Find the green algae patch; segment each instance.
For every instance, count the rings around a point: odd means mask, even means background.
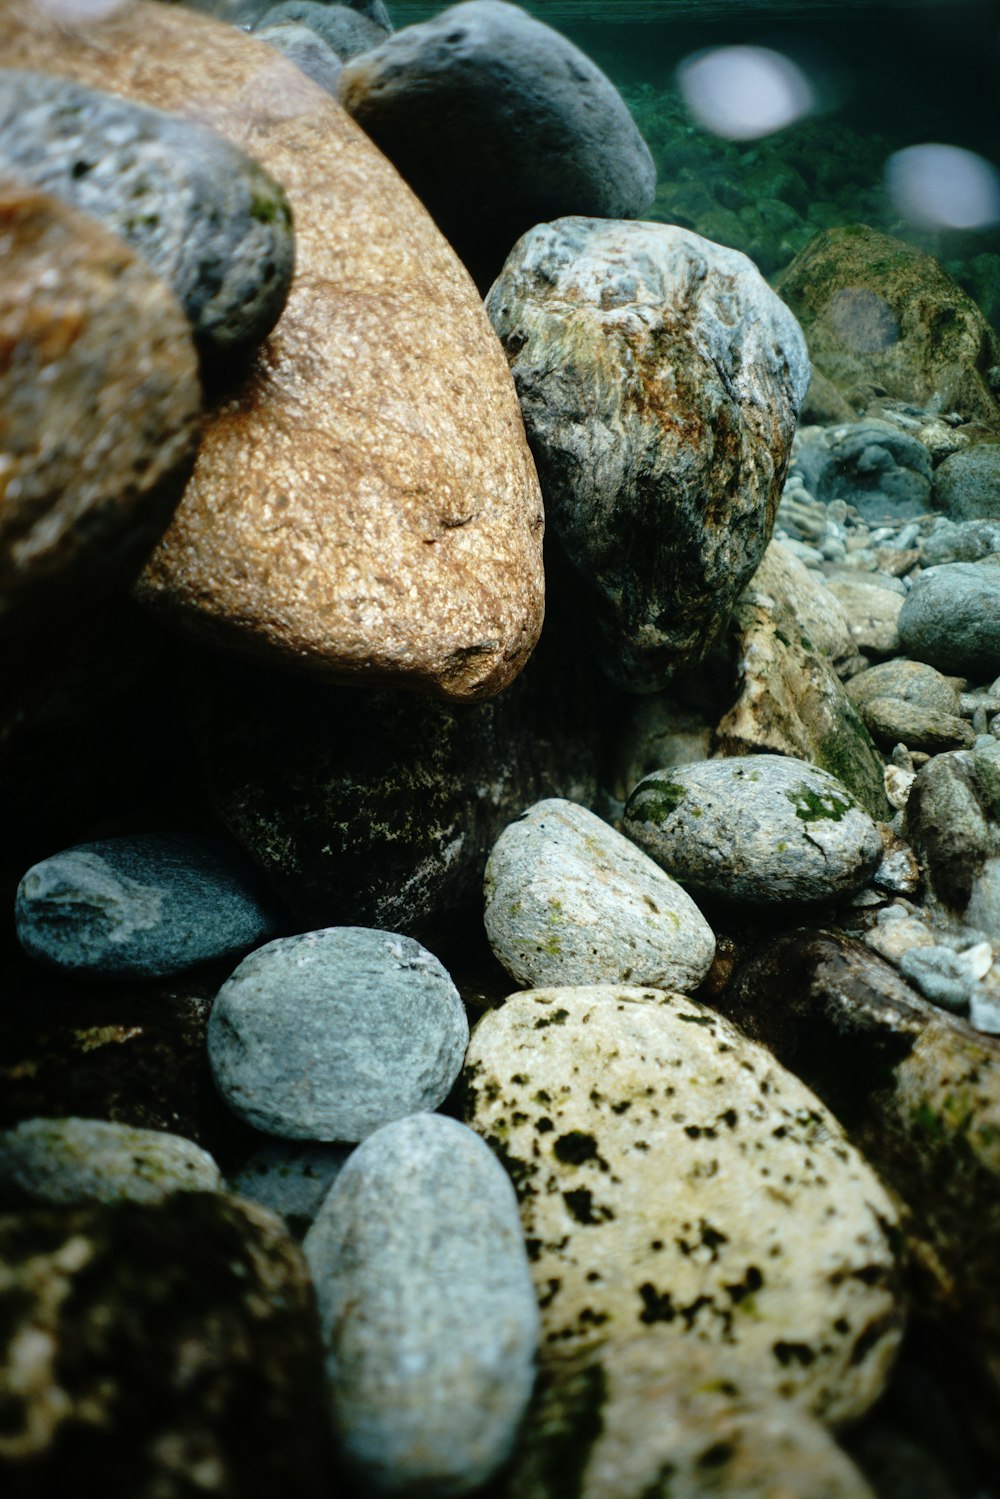
[[[851,798],[841,795],[834,791],[818,792],[807,786],[804,781],[785,792],[786,799],[794,806],[798,819],[808,822],[826,820],[838,822],[856,805]]]
[[[657,780],[647,782],[643,787],[635,805],[635,813],[645,821],[662,824],[676,811],[687,795],[686,788],[675,782]]]

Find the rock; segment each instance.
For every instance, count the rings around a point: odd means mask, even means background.
[[[736,757],[769,752],[808,761],[835,776],[875,819],[887,815],[882,762],[862,721],[829,663],[817,654],[791,612],[767,607],[771,602],[752,589],[739,601],[731,625],[739,690],[736,701],[718,722],[712,744],[720,754]]]
[[[301,1256],[272,1215],[214,1194],[182,1192],[151,1206],[131,1202],[0,1216],[0,1292],[9,1318],[0,1361],[0,1386],[5,1394],[4,1476],[12,1494],[62,1494],[80,1490],[111,1495],[239,1494],[258,1499],[280,1490],[296,1499],[321,1499],[331,1484],[322,1408],[322,1371],[312,1292]]]
[[[538,1332],[538,1314],[512,1187],[500,1166],[477,1137],[453,1119],[424,1114],[384,1127],[355,1151],[338,1178],[303,1246],[317,1289],[326,1352],[329,1395],[338,1450],[370,1493],[389,1494],[416,1492],[430,1496],[462,1495],[483,1485],[509,1457],[532,1388]]]
[[[829,900],[850,894],[864,885],[882,857],[882,844],[875,824],[836,777],[799,759],[775,755],[753,755],[672,768],[668,774],[654,774],[641,781],[631,795],[625,811],[624,831],[677,879],[694,890],[723,899],[752,905]]]
[[[681,703],[672,694],[664,692],[623,698],[618,713],[616,734],[611,746],[611,761],[607,776],[610,794],[622,808],[634,784],[653,770],[707,759],[711,750],[713,733],[712,723],[703,711]]]
[[[513,1469],[502,1492],[511,1499],[666,1499],[666,1495],[717,1495],[727,1499],[763,1499],[780,1491],[782,1499],[874,1499],[861,1475],[820,1423],[789,1402],[770,1396],[751,1379],[736,1383],[726,1365],[703,1348],[677,1347],[675,1338],[643,1337],[615,1339],[568,1362],[545,1369]]]
[[[827,445],[833,461],[826,471],[817,495],[825,502],[841,498],[855,507],[864,518],[870,520],[910,518],[926,514],[931,508],[932,467],[930,453],[918,439],[884,420],[868,418],[828,434]]]
[[[802,323],[813,365],[838,388],[856,410],[864,410],[873,394],[884,394],[927,408],[959,412],[968,419],[996,426],[999,410],[983,372],[1000,361],[1000,343],[982,313],[935,259],[907,243],[857,224],[821,231],[805,246],[777,279],[777,289]]]
[[[421,24],[408,26],[344,69],[340,86],[341,102],[416,191],[485,292],[517,238],[535,224],[571,213],[610,218],[636,218],[653,200],[657,168],[620,94],[597,66],[567,39],[518,7],[495,0],[466,0]]]
[[[1000,520],[967,521],[957,524],[941,518],[924,541],[924,563],[929,567],[960,561],[965,562],[975,562],[994,554],[1000,553]]]
[[[839,933],[797,932],[764,942],[722,1000],[725,1011],[752,1039],[761,1041],[823,1097],[881,1176],[910,1208],[903,1221],[922,1318],[937,1318],[949,1332],[964,1329],[963,1359],[986,1370],[996,1401],[1000,1393],[1000,1312],[995,1292],[995,1247],[1000,1229],[1000,1040],[977,1034],[967,1023],[931,1005],[865,946]]]
[[[203,838],[169,833],[115,837],[77,846],[34,865],[19,883],[15,911],[18,939],[29,957],[63,971],[95,978],[138,979],[169,977],[206,962],[231,960],[276,934],[281,924],[272,905],[261,896],[252,870],[228,846]]]
[[[793,1399],[834,1423],[859,1415],[877,1397],[891,1362],[901,1318],[891,1240],[895,1215],[889,1198],[818,1099],[719,1016],[683,996],[636,988],[599,986],[539,990],[515,995],[480,1020],[472,1037],[466,1071],[468,1121],[498,1151],[516,1183],[542,1315],[544,1359],[559,1360],[600,1342],[640,1334],[710,1345],[732,1376]]]
[[[189,319],[200,351],[211,361],[227,363],[247,358],[275,325],[285,304],[293,271],[294,253],[291,212],[281,187],[256,161],[200,125],[44,73],[1,69],[0,74],[0,171],[68,202],[126,240],[173,289]]]
[[[217,1165],[207,1153],[181,1136],[97,1120],[76,1118],[54,1119],[35,1118],[0,1133],[0,1201],[7,1207],[125,1202],[158,1203],[175,1191],[220,1191],[223,1183]]]
[[[297,22],[282,21],[258,25],[255,29],[255,38],[275,48],[329,94],[335,97],[342,64],[340,60],[323,39],[307,26]]]
[[[249,27],[259,20],[268,9],[274,8],[273,0],[182,0],[194,9],[244,27]],[[384,0],[343,0],[338,9],[346,8],[372,21],[386,32],[390,32],[393,28]]]
[[[943,751],[971,747],[976,737],[970,724],[962,718],[891,697],[869,697],[860,710],[865,724],[875,740],[888,752],[902,742],[908,749],[922,751],[932,755]]]
[[[932,712],[957,717],[961,710],[960,694],[964,685],[964,679],[945,676],[924,663],[900,657],[864,670],[852,677],[844,689],[852,702],[863,712],[872,700],[888,698]]]
[[[1000,568],[974,563],[957,563],[925,569],[908,595],[898,616],[899,639],[908,654],[943,671],[989,681],[1000,675]]]
[[[935,473],[934,486],[936,504],[954,521],[960,522],[985,518],[1000,522],[1000,442],[976,444],[960,449],[944,460]]]
[[[904,603],[904,595],[867,580],[865,574],[850,577],[836,576],[829,581],[829,589],[842,605],[849,620],[852,637],[859,652],[886,655],[898,653],[900,649],[899,616]]]
[[[968,1012],[975,983],[992,964],[991,946],[987,943],[983,945],[987,959],[984,970],[982,966],[983,951],[975,948],[963,953],[957,953],[946,947],[933,944],[925,945],[901,955],[899,965],[901,973],[929,1000],[936,1005],[960,1013]]]
[[[144,1130],[164,1131],[196,1141],[214,1154],[229,1143],[233,1118],[216,1095],[207,1059],[205,1041],[211,999],[206,980],[81,988],[55,975],[48,975],[22,959],[19,966],[6,966],[0,974],[0,990],[9,998],[0,1021],[0,1123],[9,1125],[41,1116],[103,1119]]]
[[[6,640],[102,600],[112,588],[126,586],[141,568],[177,505],[195,457],[200,406],[197,361],[186,318],[171,291],[130,248],[86,217],[34,189],[0,183],[0,228],[5,248],[0,304],[0,337],[5,351],[0,379],[0,484],[4,496],[0,524],[0,638]]]
[[[586,660],[573,643],[553,649],[549,630],[522,677],[500,699],[478,705],[445,705],[407,694],[326,688],[256,674],[225,679],[212,672],[199,690],[203,707],[201,747],[209,795],[218,814],[308,928],[342,922],[425,935],[445,924],[450,931],[461,912],[481,910],[482,875],[490,848],[508,822],[541,797],[557,795],[585,804],[594,801],[604,730]]]
[[[328,4],[315,0],[282,0],[282,2],[265,11],[251,29],[255,32],[266,26],[290,22],[302,24],[319,36],[342,62],[377,47],[389,35],[390,28],[379,24],[375,20],[344,4]]]
[[[793,554],[787,544],[773,539],[764,553],[760,565],[747,586],[746,595],[774,607],[777,617],[784,623],[795,623],[814,649],[828,658],[838,676],[844,676],[856,670],[858,653],[843,605],[822,579]]]
[[[494,954],[519,985],[631,982],[690,992],[699,986],[712,964],[716,945],[711,928],[687,893],[628,840],[587,809],[557,798],[536,803],[502,833],[490,856],[485,875],[485,926]]]
[[[978,882],[990,861],[1000,856],[1000,743],[994,751],[978,748],[935,756],[918,774],[906,804],[907,834],[918,852],[927,878],[938,900],[955,911],[963,911],[975,897]],[[986,900],[976,922],[1000,937],[1000,926],[991,925],[989,917],[991,902]]]
[[[173,525],[149,563],[138,590],[145,604],[179,627],[215,644],[304,673],[374,685],[393,683],[458,700],[491,696],[515,678],[537,639],[542,613],[541,508],[537,483],[506,362],[463,267],[386,162],[331,99],[265,44],[180,6],[138,2],[82,27],[57,25],[40,7],[5,0],[4,63],[40,69],[194,119],[249,151],[286,192],[296,228],[297,272],[284,313],[256,363],[207,421],[195,471]]]
[[[445,969],[431,953],[406,936],[343,926],[276,940],[243,961],[218,993],[208,1025],[208,1054],[217,1086],[230,1107],[251,1126],[282,1137],[318,1141],[357,1141],[393,1120],[436,1107],[447,1096],[460,1071],[468,1039],[468,1024],[461,1000]]]
[[[487,309],[507,350],[542,481],[549,524],[577,582],[579,610],[596,635],[601,662],[613,680],[629,691],[653,692],[679,667],[698,665],[757,567],[773,526],[796,415],[809,375],[799,328],[748,260],[671,226],[572,218],[534,228],[516,246],[487,299]]]
[[[342,1145],[321,1145],[272,1140],[255,1151],[228,1180],[233,1192],[281,1216],[292,1234],[301,1239],[316,1217],[334,1181],[354,1148]]]

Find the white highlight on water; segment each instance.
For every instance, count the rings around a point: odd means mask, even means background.
[[[699,124],[716,135],[733,140],[749,140],[768,135],[810,114],[816,106],[815,92],[803,71],[788,57],[772,49],[754,46],[729,46],[693,54],[678,65],[677,80],[687,106]]]
[[[885,169],[886,186],[895,208],[915,226],[931,228],[974,229],[1000,222],[1000,173],[990,162],[973,152],[947,144],[927,143],[906,148],[889,156]]]

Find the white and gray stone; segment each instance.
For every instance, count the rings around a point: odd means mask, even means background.
[[[903,591],[884,586],[885,580],[864,574],[852,576],[837,575],[829,581],[830,591],[842,606],[848,619],[852,637],[859,652],[891,655],[899,651],[900,641],[898,620],[905,598]]]
[[[726,1020],[688,998],[653,990],[607,985],[516,993],[480,1020],[472,1037],[466,1071],[468,1119],[505,1161],[517,1188],[542,1315],[542,1359],[555,1362],[606,1340],[641,1334],[714,1347],[727,1368],[837,1424],[861,1414],[879,1395],[897,1347],[903,1313],[892,1240],[897,1217],[891,1200],[833,1116],[803,1084]]]
[[[72,1118],[34,1118],[0,1133],[0,1205],[7,1207],[75,1205],[87,1203],[157,1203],[177,1191],[221,1191],[224,1183],[212,1156],[191,1141],[173,1134],[95,1119]]]
[[[517,237],[538,222],[577,212],[610,218],[638,216],[654,199],[656,165],[621,96],[603,72],[570,41],[518,7],[498,0],[467,0],[420,24],[408,26],[345,67],[340,84],[341,102],[415,190],[485,292]]]
[[[634,790],[625,809],[624,831],[664,868],[689,888],[727,900],[757,905],[828,900],[852,894],[866,883],[882,858],[883,847],[877,826],[836,777],[804,761],[779,755],[750,755],[739,758],[706,761],[647,776]]]
[[[502,833],[490,856],[485,875],[485,926],[494,954],[512,977],[525,986],[630,982],[691,992],[704,980],[715,954],[714,933],[689,895],[634,844],[587,809],[564,799],[538,801]]]
[[[271,45],[328,93],[335,97],[342,64],[338,56],[316,32],[300,22],[284,20],[261,25],[255,31],[256,39]]]
[[[257,162],[205,127],[59,77],[26,71],[0,70],[0,170],[58,197],[98,219],[132,245],[170,285],[187,313],[201,353],[213,360],[244,356],[269,333],[283,309],[295,261],[291,214],[283,189]]]
[[[234,1112],[256,1128],[288,1139],[356,1142],[393,1120],[436,1107],[446,1098],[461,1069],[468,1038],[468,1021],[458,992],[438,959],[409,937],[357,927],[334,927],[272,942],[242,962],[217,995],[209,1021],[208,1054],[217,1087]]]
[[[513,1189],[501,1166],[475,1134],[453,1119],[425,1113],[384,1127],[358,1147],[340,1174],[304,1244],[319,1300],[335,1436],[340,1452],[361,1479],[366,1493],[453,1496],[470,1492],[488,1480],[509,1457],[532,1390],[539,1318]]]
[[[535,227],[518,242],[487,299],[487,310],[508,354],[540,476],[550,532],[576,580],[581,627],[593,630],[603,667],[617,684],[631,691],[654,692],[680,667],[699,664],[759,563],[772,531],[797,413],[808,383],[809,364],[797,322],[745,256],[668,225],[569,218]]]
[[[15,919],[18,938],[24,951],[36,961],[69,973],[96,978],[149,979],[177,974],[203,963],[236,958],[280,931],[281,921],[271,900],[261,892],[257,875],[240,854],[212,840],[179,834],[145,834],[111,838],[76,846],[34,865],[22,878],[16,895]]]

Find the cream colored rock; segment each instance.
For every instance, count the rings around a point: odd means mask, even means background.
[[[838,674],[853,668],[858,659],[858,652],[852,636],[850,622],[842,605],[820,576],[804,565],[783,542],[775,540],[766,549],[759,568],[744,593],[744,599],[771,607],[779,617],[794,621],[815,650],[828,657]]]
[[[659,991],[606,985],[530,991],[513,996],[478,1022],[467,1057],[468,1120],[501,1155],[517,1185],[543,1322],[542,1357],[562,1359],[600,1340],[647,1333],[716,1346],[735,1375],[800,1402],[831,1423],[851,1419],[869,1407],[883,1387],[900,1335],[902,1316],[892,1242],[897,1215],[884,1189],[823,1104],[764,1049],[748,1041],[728,1022],[688,998]]]
[[[53,22],[28,0],[0,0],[0,48],[5,66],[45,69],[205,123],[256,158],[284,186],[293,211],[298,265],[286,309],[245,382],[222,399],[208,421],[195,471],[177,516],[140,582],[140,598],[178,625],[236,651],[327,677],[403,685],[458,699],[487,697],[512,681],[535,643],[542,614],[542,504],[507,364],[466,271],[394,170],[333,100],[274,50],[223,24],[180,7],[129,0],[107,19],[81,28]]]

